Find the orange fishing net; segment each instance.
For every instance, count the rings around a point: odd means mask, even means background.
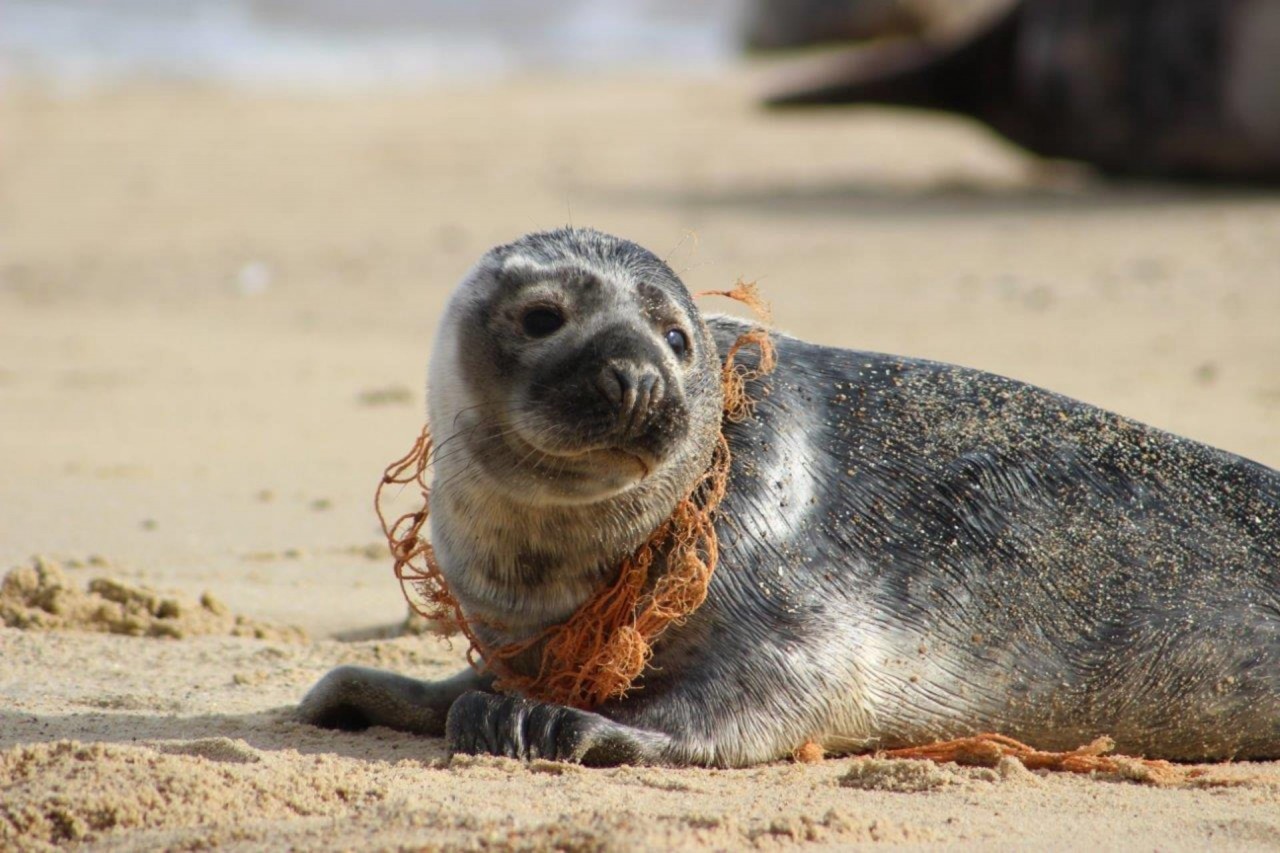
[[[732,423],[741,423],[753,414],[754,402],[746,392],[746,384],[772,372],[777,363],[767,328],[758,327],[743,333],[728,350],[722,370],[722,380],[724,399],[724,417]],[[704,291],[697,293],[694,297],[718,296],[737,300],[752,309],[766,325],[771,321],[769,308],[760,295],[756,283],[739,281],[733,290],[725,291]],[[756,346],[759,355],[757,365],[750,368],[737,362],[736,357],[739,351],[746,346]]]
[[[708,470],[662,525],[619,568],[617,580],[591,597],[563,623],[521,642],[499,647],[486,647],[477,636],[439,569],[431,544],[421,534],[429,515],[430,489],[426,481],[432,450],[429,428],[425,426],[410,452],[387,467],[375,497],[375,506],[394,559],[394,571],[412,608],[428,619],[455,625],[468,642],[467,657],[472,666],[495,673],[499,687],[542,701],[590,709],[610,699],[624,696],[652,657],[652,643],[670,625],[688,617],[703,603],[718,560],[718,542],[713,520],[726,489],[731,456],[727,440],[720,433]],[[751,416],[753,404],[745,385],[769,372],[776,365],[771,341],[765,328],[754,328],[740,336],[727,352],[722,371],[725,420],[738,423]],[[421,492],[422,508],[389,522],[383,508],[383,490],[394,485],[415,485]],[[766,323],[769,313],[754,284],[740,282],[733,290],[703,292],[697,296],[725,296],[747,305]],[[542,643],[540,670],[531,678],[515,672],[508,661]],[[754,368],[739,364],[736,359],[742,347],[755,346],[759,355]],[[663,557],[665,572],[651,581],[650,572],[656,559]]]
[[[935,763],[950,762],[970,766],[996,767],[1003,757],[1015,757],[1030,770],[1040,769],[1081,774],[1098,773],[1118,774],[1156,785],[1176,784],[1201,775],[1203,771],[1180,767],[1167,761],[1109,754],[1116,746],[1110,737],[1101,737],[1074,750],[1057,752],[1039,750],[1007,736],[986,733],[975,736],[876,753],[876,757],[930,760]]]

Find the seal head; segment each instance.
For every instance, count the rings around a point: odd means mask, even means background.
[[[512,605],[532,624],[554,621],[572,611],[615,565],[665,519],[706,469],[718,432],[722,405],[717,348],[688,292],[668,265],[637,245],[587,229],[564,229],[530,235],[488,252],[458,287],[446,309],[429,374],[428,419],[439,442],[434,462],[437,499],[432,504],[432,535],[443,570],[469,614],[501,610],[508,625]]]

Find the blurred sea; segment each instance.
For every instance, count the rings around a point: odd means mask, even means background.
[[[261,85],[312,85],[360,87],[446,78],[495,77],[533,70],[584,72],[632,68],[707,70],[724,64],[732,54],[741,0],[0,0],[0,80],[34,80],[70,89],[135,80],[168,80]]]

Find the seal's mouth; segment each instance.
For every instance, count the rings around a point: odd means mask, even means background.
[[[593,472],[615,476],[623,471],[635,470],[641,479],[647,478],[662,461],[639,449],[608,445],[601,445],[578,448],[546,448],[513,436],[516,440],[525,445],[523,452],[527,464],[543,467],[558,463],[557,467],[570,470],[581,475],[589,475]],[[520,453],[518,446],[513,441],[513,451]]]
[[[588,496],[595,499],[625,490],[647,479],[661,466],[663,459],[647,449],[606,440],[568,445],[545,440],[542,434],[529,435],[519,428],[498,430],[498,445],[490,445],[497,453],[483,454],[492,473],[509,482],[533,482],[542,491],[557,483],[555,491],[566,491],[580,498]]]
[[[614,447],[588,450],[575,453],[567,454],[566,458],[579,459],[593,463],[602,461],[608,463],[614,463],[626,466],[636,466],[639,470],[641,479],[647,478],[658,462],[637,451]]]

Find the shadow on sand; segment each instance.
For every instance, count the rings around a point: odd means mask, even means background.
[[[212,750],[203,750],[199,742],[222,738],[242,741],[255,750],[268,751],[292,750],[305,755],[327,754],[364,760],[398,761],[405,759],[427,761],[448,759],[444,739],[411,735],[378,727],[360,732],[343,732],[316,728],[293,720],[294,706],[281,706],[264,711],[244,714],[212,714],[189,716],[135,712],[78,712],[61,715],[35,715],[0,709],[0,750],[42,743],[70,741],[152,746],[169,753],[203,755],[218,760]]]
[[[979,180],[949,179],[926,185],[864,179],[804,185],[793,182],[756,182],[736,187],[662,186],[576,186],[572,191],[608,204],[629,207],[651,207],[697,212],[719,211],[819,218],[936,218],[1032,214],[1087,215],[1107,211],[1129,211],[1149,209],[1185,209],[1226,204],[1274,206],[1280,199],[1280,186],[1235,185],[1138,181],[1107,181],[1091,177],[1062,186],[1055,182],[1004,185],[985,183]]]

